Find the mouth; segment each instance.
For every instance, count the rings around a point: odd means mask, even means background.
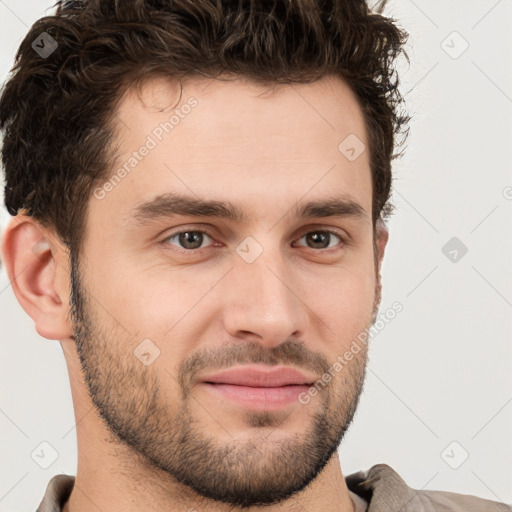
[[[229,401],[243,407],[255,410],[276,411],[298,402],[300,394],[308,391],[316,379],[312,376],[290,367],[279,366],[270,367],[263,365],[249,365],[231,368],[217,373],[204,376],[200,379],[199,385],[217,398]]]

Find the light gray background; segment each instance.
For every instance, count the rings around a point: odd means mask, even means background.
[[[340,450],[344,475],[384,462],[392,466],[412,487],[466,493],[508,503],[512,502],[512,221],[512,71],[511,1],[396,0],[387,9],[410,32],[409,53],[412,65],[401,67],[403,88],[413,120],[406,157],[395,163],[394,201],[398,209],[390,224],[390,238],[383,270],[383,312],[395,301],[401,301],[405,309],[372,340],[367,381],[357,414]],[[16,512],[37,508],[50,477],[60,472],[75,474],[77,459],[73,409],[66,368],[59,343],[38,336],[30,319],[18,304],[3,270],[0,278],[1,390],[0,408],[1,448],[0,510]],[[2,82],[10,69],[17,46],[31,24],[52,4],[45,2],[0,0],[0,77]],[[47,470],[37,466],[30,454],[44,441],[50,443],[60,456]],[[468,248],[467,254],[454,263],[441,250],[455,236]],[[2,210],[1,221],[4,226],[8,217]],[[459,56],[466,40],[470,47]]]

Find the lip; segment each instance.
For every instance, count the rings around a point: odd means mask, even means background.
[[[203,376],[200,380],[203,382],[207,382],[215,384],[227,384],[252,387],[270,388],[279,387],[290,385],[311,385],[316,381],[315,377],[306,374],[292,367],[276,366],[271,367],[263,365],[248,365],[230,368],[217,373]]]
[[[263,365],[247,365],[232,368],[213,374],[202,376],[199,383],[200,387],[214,396],[223,400],[227,400],[249,409],[255,410],[276,411],[298,402],[299,395],[308,390],[315,380],[313,376],[303,373],[296,369],[282,366],[270,367]]]

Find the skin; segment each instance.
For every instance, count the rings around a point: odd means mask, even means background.
[[[368,147],[368,139],[358,99],[341,79],[329,75],[314,83],[277,86],[273,90],[241,79],[222,81],[196,78],[185,81],[178,109],[192,96],[198,103],[121,181],[100,199],[90,196],[86,234],[77,266],[72,266],[66,250],[53,231],[22,213],[12,219],[3,236],[2,254],[15,294],[41,336],[61,342],[68,368],[77,424],[78,464],[75,486],[64,508],[65,512],[86,512],[92,505],[110,512],[144,510],[259,510],[266,498],[265,511],[353,510],[336,449],[351,421],[363,386],[367,354],[366,344],[307,405],[296,401],[276,411],[251,410],[212,392],[199,383],[205,372],[244,363],[292,366],[317,380],[374,320],[380,301],[380,266],[389,234],[383,225],[371,223],[372,187],[368,150],[352,162],[337,149],[340,142],[353,133]],[[124,163],[161,121],[168,120],[179,93],[175,83],[164,79],[151,79],[137,92],[132,88],[121,98],[115,117],[120,150],[112,172]],[[167,192],[236,203],[247,217],[243,222],[208,217],[166,216],[137,223],[129,212],[143,201]],[[348,195],[364,209],[364,216],[299,219],[291,213],[296,203]],[[248,235],[257,241],[263,252],[250,264],[235,250]],[[146,367],[133,353],[145,338],[160,350],[159,356]],[[207,230],[199,249],[186,249],[174,233]],[[324,247],[306,235],[331,230],[346,238],[328,237]]]

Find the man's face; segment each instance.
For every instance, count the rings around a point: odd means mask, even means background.
[[[365,346],[313,394],[307,392],[344,354],[358,335],[370,326],[378,302],[371,217],[372,189],[368,150],[357,158],[340,143],[351,135],[368,145],[362,114],[353,94],[340,79],[326,78],[311,84],[278,87],[273,95],[262,95],[266,89],[240,80],[228,82],[190,80],[184,84],[181,102],[176,105],[180,88],[158,79],[142,88],[141,99],[133,91],[125,95],[118,109],[120,153],[111,184],[96,190],[90,201],[83,251],[72,272],[74,335],[91,398],[114,436],[130,448],[151,468],[158,468],[206,497],[242,506],[280,501],[307,485],[325,466],[352,420],[363,385],[367,352]],[[241,216],[219,216],[221,207],[203,209],[200,215],[174,213],[170,193],[194,200],[233,203]],[[308,209],[302,217],[297,214],[306,203],[333,200],[354,204],[325,211]],[[175,106],[171,111],[159,111],[159,107]]]

